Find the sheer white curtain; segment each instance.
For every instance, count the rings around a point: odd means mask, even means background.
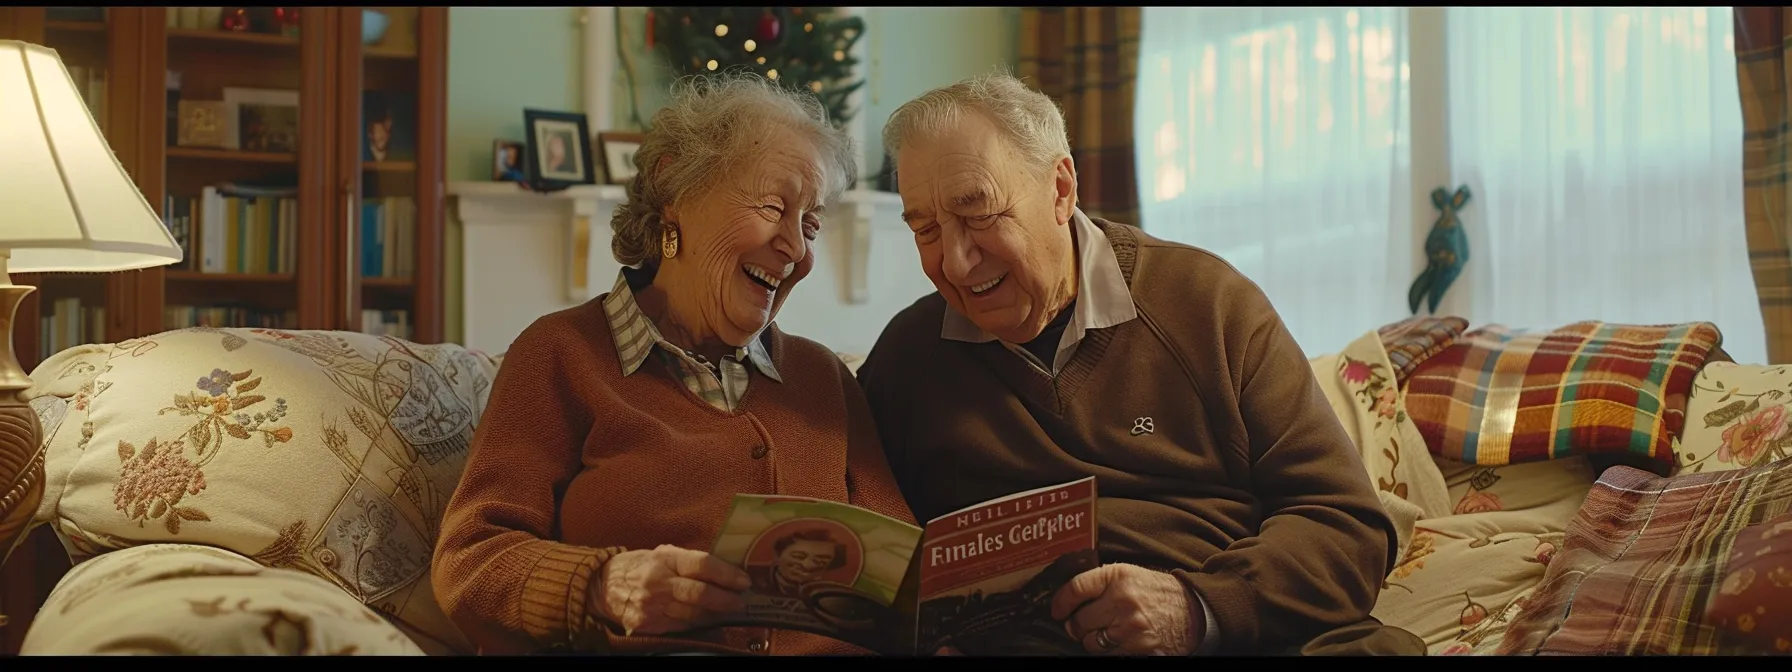
[[[1516,326],[1548,326],[1584,319],[1648,324],[1708,320],[1724,331],[1725,347],[1738,361],[1766,363],[1765,334],[1749,266],[1743,223],[1741,114],[1729,7],[1531,8],[1460,7],[1448,9],[1449,160],[1456,182],[1469,184],[1477,202],[1464,217],[1472,240],[1467,318]]]
[[[1400,8],[1211,8],[1145,7],[1135,114],[1142,225],[1152,234],[1202,247],[1222,256],[1262,287],[1303,348],[1313,354],[1338,350],[1367,330],[1400,317],[1412,252],[1407,140],[1406,12]]]
[[[1663,8],[1471,7],[1443,9],[1444,39],[1408,40],[1409,10],[1405,8],[1147,8],[1144,13],[1136,119],[1142,226],[1156,235],[1204,247],[1226,258],[1262,286],[1309,354],[1335,351],[1365,331],[1408,314],[1404,296],[1421,263],[1419,247],[1436,214],[1412,211],[1413,189],[1468,184],[1474,196],[1462,217],[1471,240],[1470,261],[1439,311],[1516,327],[1548,327],[1585,319],[1640,323],[1711,320],[1725,332],[1725,348],[1740,361],[1766,362],[1765,336],[1749,268],[1742,221],[1741,120],[1728,7]],[[1441,77],[1408,80],[1408,62],[1448,63]],[[1408,139],[1415,124],[1444,136]],[[1414,165],[1435,166],[1435,175],[1410,175]],[[1447,104],[1413,106],[1414,99]]]

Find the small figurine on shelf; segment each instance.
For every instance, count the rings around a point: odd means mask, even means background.
[[[276,7],[273,11],[274,20],[279,34],[288,37],[295,37],[299,35],[301,9],[297,7]]]
[[[222,25],[224,29],[235,32],[248,32],[251,28],[251,23],[246,8],[236,7],[238,8],[229,8],[222,20]]]

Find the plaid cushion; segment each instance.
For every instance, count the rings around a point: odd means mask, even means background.
[[[1469,322],[1459,317],[1417,316],[1381,327],[1378,332],[1391,365],[1396,387],[1403,386],[1420,364],[1454,342],[1466,331]]]
[[[1543,579],[1509,626],[1497,654],[1614,655],[1702,655],[1759,652],[1759,648],[1735,637],[1707,616],[1707,607],[1720,591],[1730,557],[1745,529],[1784,513],[1792,502],[1792,461],[1784,460],[1750,468],[1661,478],[1623,466],[1605,471],[1568,527],[1562,548],[1550,561]]]
[[[1432,454],[1464,463],[1492,466],[1583,456],[1634,464],[1666,476],[1673,468],[1672,442],[1683,426],[1686,401],[1697,373],[1722,337],[1711,323],[1650,326],[1609,324],[1588,321],[1545,331],[1512,331],[1496,324],[1473,331],[1419,364],[1408,381],[1404,403]]]

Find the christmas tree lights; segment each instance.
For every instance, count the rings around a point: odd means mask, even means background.
[[[854,74],[859,61],[852,56],[853,44],[864,35],[864,21],[857,16],[840,16],[824,8],[778,7],[658,7],[648,10],[648,46],[660,50],[678,75],[698,75],[743,67],[775,81],[785,88],[809,91],[819,97],[836,127],[842,127],[859,111],[848,108],[848,97],[864,85],[864,79]]]

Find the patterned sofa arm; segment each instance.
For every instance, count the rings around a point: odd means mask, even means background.
[[[39,366],[28,399],[43,425],[47,453],[44,503],[37,508],[37,522],[51,525],[77,562],[150,544],[204,545],[231,551],[264,567],[302,572],[383,615],[431,654],[471,653],[471,647],[442,612],[428,584],[428,568],[443,508],[458,484],[464,460],[497,367],[494,358],[454,345],[425,345],[349,332],[195,328],[61,352]]]
[[[213,547],[182,544],[149,544],[106,554],[72,569],[47,600],[23,643],[21,655],[423,655],[423,651],[404,633],[330,582],[300,571],[268,568],[246,557]]]

